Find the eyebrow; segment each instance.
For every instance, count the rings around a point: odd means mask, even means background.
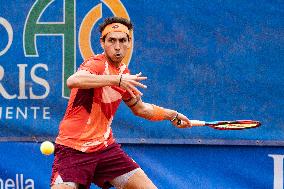
[[[109,40],[120,40],[127,39],[127,37],[118,38],[112,37],[110,37]]]

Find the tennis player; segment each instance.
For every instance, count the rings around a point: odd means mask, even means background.
[[[101,34],[100,43],[105,53],[92,56],[83,62],[80,66],[77,72],[70,76],[67,81],[67,85],[71,90],[70,98],[68,104],[64,117],[60,124],[59,133],[55,142],[55,158],[52,168],[51,189],[88,189],[92,183],[102,188],[106,189],[113,186],[120,189],[150,189],[157,188],[138,165],[121,149],[120,145],[116,143],[112,133],[111,124],[116,111],[122,99],[135,115],[153,121],[171,120],[174,126],[181,128],[191,127],[190,120],[185,116],[177,111],[164,108],[151,104],[142,101],[141,96],[143,95],[139,88],[146,88],[146,86],[140,82],[148,78],[139,73],[137,74],[131,74],[126,65],[122,62],[130,45],[130,32],[133,28],[132,24],[129,20],[118,17],[112,17],[106,19],[100,26],[100,30]]]

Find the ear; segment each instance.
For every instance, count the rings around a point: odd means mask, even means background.
[[[104,45],[105,43],[101,37],[100,39],[100,44],[102,48],[103,49],[104,49]]]

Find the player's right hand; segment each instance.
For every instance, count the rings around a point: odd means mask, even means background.
[[[119,84],[118,82],[119,87],[123,88],[130,93],[130,95],[134,98],[139,97],[137,96],[141,96],[144,94],[140,91],[139,91],[137,87],[146,88],[148,87],[140,82],[147,79],[147,77],[143,76],[142,75],[141,71],[139,74],[132,75],[126,74],[122,74],[119,82]]]

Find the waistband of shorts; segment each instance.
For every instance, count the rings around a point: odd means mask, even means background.
[[[93,153],[107,150],[108,149],[112,148],[116,146],[119,146],[120,148],[121,145],[117,143],[115,142],[117,141],[113,141],[112,143],[107,146],[105,146],[101,148],[97,149],[99,150],[85,152],[78,149],[72,146],[70,146],[67,144],[62,144],[58,142],[55,143],[55,151],[56,153],[56,149],[64,149],[78,151],[84,153]]]

